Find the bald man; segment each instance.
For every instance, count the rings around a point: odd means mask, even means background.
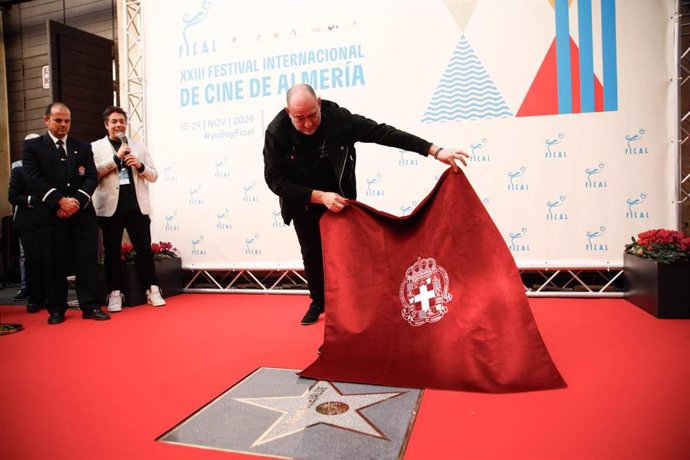
[[[76,291],[83,319],[101,321],[110,319],[109,315],[102,311],[98,297],[98,224],[91,198],[98,183],[98,176],[94,161],[91,145],[69,135],[71,124],[71,112],[64,103],[54,102],[47,106],[44,118],[48,133],[37,138],[25,140],[23,150],[22,161],[27,177],[30,194],[37,197],[40,202],[36,204],[46,208],[45,218],[39,226],[48,242],[48,248],[41,258],[48,279],[44,280],[49,314],[48,323],[55,325],[65,321],[68,289],[67,276],[74,273],[76,280]]]
[[[265,180],[272,191],[280,197],[281,214],[286,225],[293,223],[299,242],[311,299],[309,307],[301,322],[302,325],[314,324],[325,310],[323,265],[319,219],[326,212],[341,212],[348,204],[348,199],[356,200],[356,182],[355,171],[356,157],[355,142],[375,143],[415,152],[423,156],[431,156],[435,159],[451,166],[454,172],[459,172],[458,160],[465,166],[468,154],[458,149],[443,148],[416,136],[392,127],[352,113],[333,102],[320,99],[310,85],[298,84],[289,89],[286,100],[287,104],[267,127],[263,152]]]

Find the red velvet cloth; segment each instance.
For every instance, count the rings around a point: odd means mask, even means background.
[[[334,381],[344,381],[418,388],[430,388],[498,393],[562,388],[566,385],[550,357],[533,318],[515,262],[504,240],[463,173],[453,174],[447,169],[432,191],[410,216],[398,217],[377,211],[361,203],[354,202],[340,213],[326,213],[321,220],[326,286],[325,337],[322,352],[316,361],[299,374],[305,377]]]

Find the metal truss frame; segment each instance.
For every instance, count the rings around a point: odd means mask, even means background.
[[[544,269],[536,268],[524,268],[519,270],[527,296],[532,297],[623,297],[623,267],[576,268],[565,267]],[[308,294],[306,279],[301,270],[252,270],[244,269],[222,270],[207,270],[186,271],[187,277],[183,291],[191,293],[251,293],[274,294]]]
[[[184,292],[209,293],[241,293],[308,294],[307,283],[302,270],[290,269],[262,270],[232,269],[230,270],[197,270],[189,272],[190,276],[184,287]]]
[[[562,268],[534,269],[521,269],[520,274],[528,297],[623,297],[624,293],[623,278],[623,267],[580,268],[564,267]]]
[[[123,108],[128,112],[129,132],[130,136],[142,142],[146,141],[145,85],[144,60],[143,23],[141,0],[122,0],[118,4],[119,14],[124,15],[124,23],[120,33],[122,45],[120,55],[124,74],[123,90],[126,96],[126,100]]]
[[[686,231],[690,230],[690,142],[687,142],[690,137],[690,1],[684,0],[677,2],[676,26],[677,66],[678,75],[676,77],[678,96],[678,112],[679,116],[678,127],[678,151],[679,171],[678,194],[677,203],[680,208],[679,216],[678,229],[683,231],[684,225]]]

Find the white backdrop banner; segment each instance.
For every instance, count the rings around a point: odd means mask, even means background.
[[[441,146],[461,148],[472,155],[465,172],[499,228],[520,267],[567,266],[597,267],[622,264],[623,245],[641,230],[676,226],[677,134],[673,1],[625,0],[494,0],[472,1],[415,0],[321,1],[141,0],[144,25],[147,143],[161,175],[152,188],[154,240],[171,241],[180,249],[184,267],[196,269],[250,268],[301,268],[301,259],[294,231],[281,222],[277,200],[263,180],[262,150],[265,127],[284,106],[286,89],[299,81],[311,84],[319,95],[362,115],[418,135]],[[413,153],[370,144],[358,144],[358,196],[368,205],[395,215],[408,215],[434,185],[445,165]]]

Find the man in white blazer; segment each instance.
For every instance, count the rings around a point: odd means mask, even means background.
[[[158,174],[153,161],[145,145],[134,140],[126,138],[127,114],[121,107],[109,106],[105,110],[103,115],[107,136],[92,143],[92,147],[99,180],[96,190],[93,195],[93,202],[103,235],[105,272],[110,293],[108,297],[108,312],[121,312],[123,299],[121,291],[122,279],[121,244],[124,229],[126,229],[136,252],[136,259],[138,271],[143,286],[147,286],[146,294],[147,302],[154,306],[162,306],[166,304],[159,289],[151,247],[149,183],[157,180]]]

